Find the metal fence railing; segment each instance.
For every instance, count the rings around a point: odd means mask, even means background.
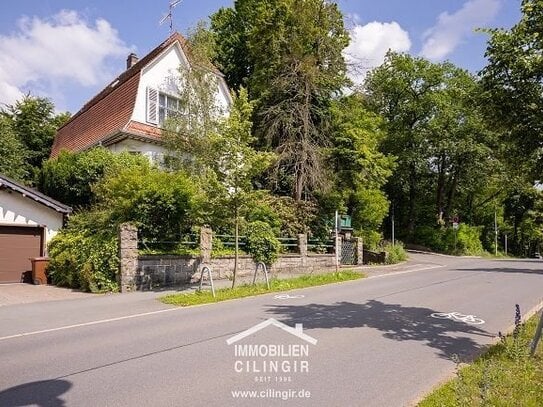
[[[285,253],[299,253],[299,248],[298,239],[296,238],[285,237],[281,237],[277,239],[280,241],[282,248],[282,252]]]
[[[179,237],[179,239],[165,240],[147,239],[143,238],[138,240],[138,248],[141,254],[195,254],[199,249],[199,239],[197,235],[191,234]]]
[[[147,239],[142,236],[138,241],[138,248],[141,254],[161,254],[184,255],[199,255],[200,247],[200,237],[195,234],[187,234],[181,236],[177,239],[173,238],[166,240]],[[235,236],[227,234],[217,234],[213,233],[212,253],[217,256],[230,255],[234,253],[235,245]],[[335,249],[334,240],[330,240],[309,239],[307,243],[307,251],[311,253],[328,254],[334,253]],[[279,237],[278,239],[281,244],[281,252],[287,254],[295,254],[300,253],[299,241],[297,237]],[[240,252],[244,253],[247,246],[247,236],[241,235],[238,239]]]
[[[226,247],[231,247],[231,248],[235,247],[235,235],[219,234],[213,234],[213,242],[216,244],[221,244]],[[238,243],[239,247],[243,247],[246,246],[247,242],[247,237],[242,235],[241,235],[239,236],[238,237]]]
[[[334,240],[326,240],[312,239],[308,239],[308,252],[322,254],[333,254],[335,251],[335,247]]]

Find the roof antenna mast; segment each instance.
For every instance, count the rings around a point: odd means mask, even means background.
[[[159,25],[161,25],[167,20],[169,20],[169,22],[170,36],[173,32],[173,9],[183,0],[171,0],[169,3],[169,12],[159,21]]]

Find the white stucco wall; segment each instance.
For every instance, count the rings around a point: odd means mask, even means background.
[[[142,123],[146,123],[146,91],[148,87],[154,88],[165,93],[174,95],[177,91],[176,83],[171,79],[179,76],[178,70],[181,65],[186,66],[188,62],[179,44],[175,43],[168,48],[151,64],[147,66],[142,70],[136,99],[135,107],[131,119]],[[230,104],[230,96],[223,80],[218,81],[216,98],[219,106],[226,112]]]
[[[58,231],[63,225],[63,215],[53,209],[38,203],[31,199],[26,197],[17,192],[9,192],[9,190],[0,190],[0,224],[7,225],[28,225],[45,226],[46,232],[46,242],[49,242],[52,237],[55,236]]]
[[[145,156],[153,163],[160,165],[166,153],[166,149],[162,146],[150,143],[143,142],[138,140],[129,139],[125,139],[118,143],[111,145],[107,147],[110,151],[118,153],[126,151],[131,152],[136,152],[141,154]]]

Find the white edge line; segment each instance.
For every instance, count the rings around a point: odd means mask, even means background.
[[[0,337],[0,341],[22,337],[29,336],[58,331],[81,327],[89,326],[112,322],[129,319],[137,318],[141,317],[169,312],[176,311],[184,308],[181,307],[177,308],[171,308],[160,310],[143,313],[124,316],[119,317],[76,324],[47,329],[11,335],[9,336]]]
[[[421,268],[410,270],[401,271],[383,274],[374,276],[369,276],[364,280],[380,278],[397,275],[404,274],[405,274],[416,272],[429,270],[446,267],[443,265],[431,265],[433,266],[429,266]]]
[[[0,341],[23,337],[36,335],[81,327],[89,326],[112,322],[123,320],[136,318],[164,313],[168,312],[177,311],[185,308],[181,307],[174,308],[171,308],[160,310],[137,314],[130,315],[119,317],[87,322],[83,323],[64,326],[42,330],[27,332],[1,337],[0,336]],[[368,277],[362,280],[365,280],[379,278],[395,275],[411,273],[415,272],[445,267],[442,265],[434,265],[426,267],[412,270],[403,271]]]

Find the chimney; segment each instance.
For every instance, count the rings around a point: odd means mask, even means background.
[[[128,69],[130,68],[137,63],[139,59],[135,53],[130,53],[127,58],[126,63],[126,69]]]

